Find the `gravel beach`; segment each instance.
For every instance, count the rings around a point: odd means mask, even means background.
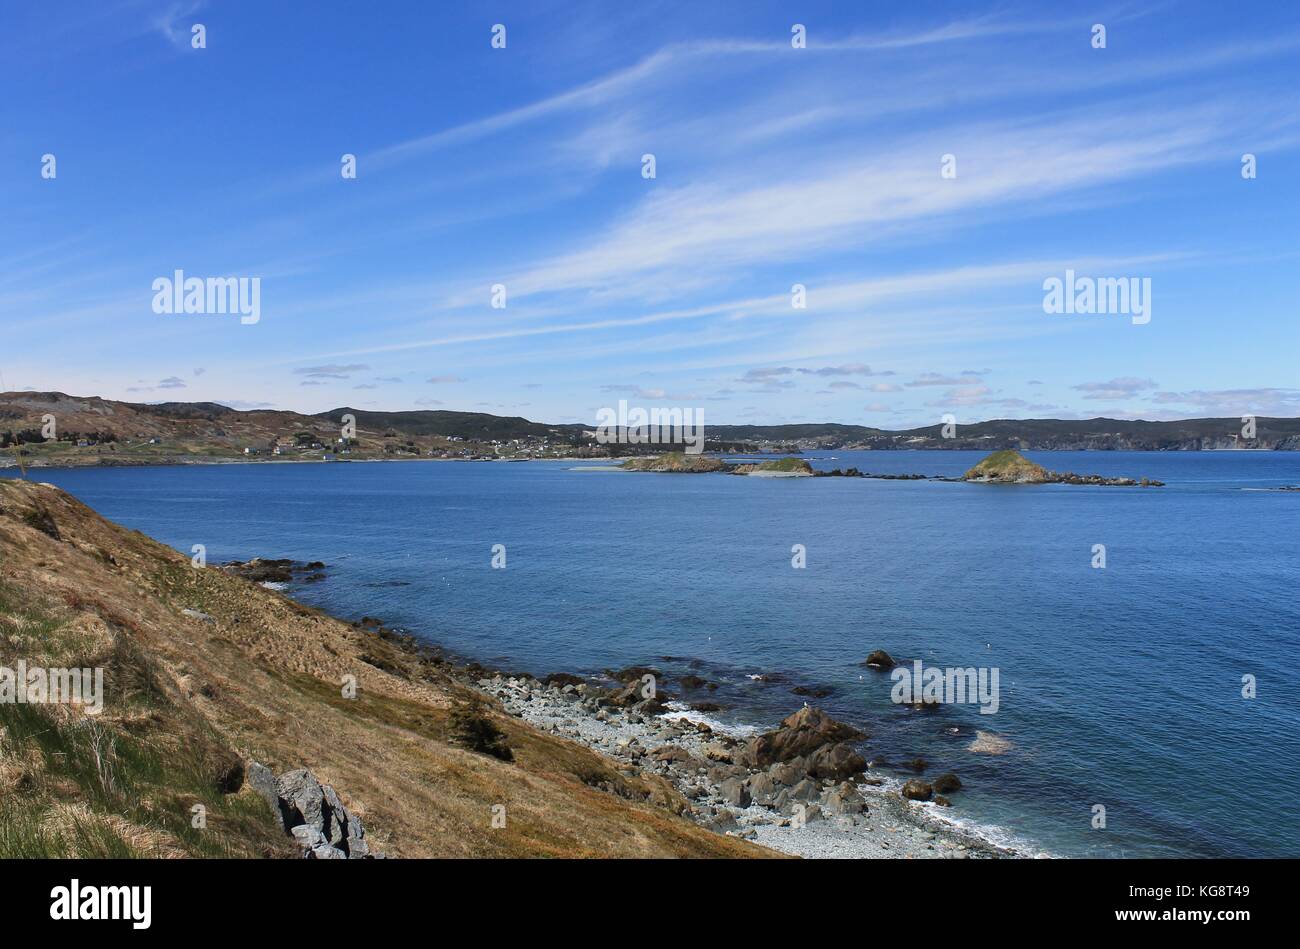
[[[811,747],[822,737],[814,729],[851,729],[806,706],[765,737],[732,730],[709,716],[639,698],[639,681],[611,690],[573,676],[555,676],[548,683],[521,676],[495,675],[477,680],[478,687],[499,700],[507,711],[541,730],[581,743],[616,762],[623,771],[661,775],[690,801],[688,817],[719,833],[743,837],[784,853],[813,858],[977,859],[1025,856],[983,841],[943,820],[941,803],[903,799],[901,778],[874,773],[845,743],[825,742],[806,755],[793,755],[764,767],[753,759],[766,748],[790,738]]]

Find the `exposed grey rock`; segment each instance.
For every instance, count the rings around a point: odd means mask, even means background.
[[[747,807],[751,804],[751,794],[743,781],[735,776],[722,782],[719,788],[719,793],[723,800],[734,806]]]
[[[328,843],[319,829],[306,824],[300,824],[290,829],[290,833],[298,844],[306,850],[311,850]]]
[[[820,796],[821,791],[818,785],[813,781],[805,779],[796,784],[789,792],[789,799],[804,802],[811,802],[817,800]]]
[[[772,765],[767,772],[776,784],[789,787],[795,785],[807,775],[807,759],[799,757],[787,762],[783,762]]]
[[[779,787],[769,774],[762,772],[750,776],[746,781],[753,802],[761,804],[769,804],[778,792]]]
[[[305,824],[323,833],[325,826],[325,819],[322,809],[324,795],[319,781],[306,769],[298,769],[281,774],[277,780],[277,790],[284,827],[289,830],[300,824]]]
[[[845,782],[833,789],[826,797],[824,802],[826,811],[833,815],[859,814],[866,810],[866,805],[860,793],[852,784]]]
[[[846,741],[830,745],[823,745],[808,756],[808,774],[816,778],[841,780],[866,771],[866,760]]]
[[[729,778],[736,777],[744,778],[747,774],[746,769],[734,765],[726,764],[718,764],[708,769],[707,776],[710,781],[716,784],[720,784]]]
[[[857,740],[866,737],[862,732],[832,718],[814,707],[805,706],[785,719],[777,729],[752,739],[737,753],[733,760],[751,767],[765,768],[775,763],[810,754],[825,745]]]
[[[324,819],[324,826],[323,831],[331,845],[337,846],[347,840],[349,827],[353,820],[332,786],[324,785],[322,789],[324,804],[322,811]]]
[[[249,761],[246,765],[246,781],[268,804],[275,813],[279,814],[279,801],[276,778],[269,768],[255,761]]]
[[[253,761],[249,767],[249,783],[273,804],[279,814],[283,828],[304,848],[304,855],[317,859],[356,859],[381,856],[372,852],[361,821],[349,811],[332,786],[322,785],[308,769],[296,769],[271,780],[269,770]]]

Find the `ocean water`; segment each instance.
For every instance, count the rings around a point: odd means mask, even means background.
[[[325,561],[329,578],[288,592],[347,619],[374,614],[463,656],[510,669],[591,673],[635,663],[655,665],[669,677],[691,671],[719,686],[684,696],[724,706],[714,717],[736,727],[768,727],[803,703],[794,686],[829,687],[831,696],[808,700],[869,732],[864,751],[896,767],[921,756],[934,774],[951,769],[964,781],[946,815],[1004,842],[1063,856],[1300,856],[1300,815],[1286,803],[1300,764],[1300,492],[1261,490],[1300,483],[1300,453],[1026,453],[1053,470],[1159,478],[1161,489],[986,485],[847,479],[761,479],[580,470],[580,462],[278,464],[39,471],[105,515],[182,550],[205,543],[210,563],[261,556]],[[975,703],[919,712],[890,701],[891,678],[859,665],[876,647],[929,666],[998,669],[999,708],[986,716]],[[815,465],[897,473],[957,475],[981,457],[980,452],[813,452]],[[1006,741],[1002,755],[970,750],[977,731]],[[490,567],[495,544],[506,545],[506,569]],[[806,548],[806,568],[790,565],[795,544]],[[1096,543],[1106,545],[1106,568],[1092,567]],[[1243,675],[1257,681],[1257,698],[1243,698]],[[1106,827],[1093,828],[1095,805],[1105,807]]]

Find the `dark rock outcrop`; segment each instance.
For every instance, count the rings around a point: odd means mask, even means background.
[[[586,680],[580,676],[569,673],[561,672],[557,672],[546,676],[542,681],[545,685],[554,685],[561,686],[570,685],[575,686],[585,684]]]
[[[828,794],[825,801],[825,810],[832,815],[860,814],[867,810],[866,804],[860,792],[851,783],[845,782],[839,785]]]
[[[361,821],[348,810],[332,786],[322,785],[308,769],[295,769],[275,777],[269,769],[256,762],[249,762],[245,769],[247,783],[264,798],[279,817],[282,828],[296,840],[307,859],[358,859],[380,856],[371,852]]]
[[[271,559],[255,558],[246,562],[232,561],[222,564],[221,569],[229,573],[257,583],[273,582],[288,583],[296,578],[314,581],[324,578],[322,571],[325,565],[318,561],[307,563],[301,563],[286,559]]]
[[[866,737],[863,733],[830,717],[815,707],[806,706],[784,719],[778,729],[750,739],[736,757],[737,762],[751,768],[765,768],[774,764],[810,754],[825,745],[856,740]]]
[[[892,657],[885,650],[877,649],[871,653],[864,662],[863,665],[873,668],[887,671],[893,669],[896,664]]]
[[[950,772],[948,772],[939,776],[932,782],[935,793],[946,794],[962,789],[962,783],[956,775]]]
[[[825,745],[808,755],[808,776],[820,779],[842,780],[864,772],[867,766],[864,758],[848,742],[841,742],[831,745]]]
[[[905,799],[917,801],[927,801],[931,799],[933,795],[933,787],[929,783],[916,779],[910,779],[902,786],[901,793]]]

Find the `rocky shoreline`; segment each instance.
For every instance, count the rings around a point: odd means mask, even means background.
[[[869,762],[858,748],[869,736],[805,703],[772,730],[760,733],[730,727],[710,715],[721,710],[712,702],[677,703],[661,685],[662,675],[655,667],[635,666],[590,677],[558,672],[540,679],[526,672],[502,672],[456,656],[369,615],[350,624],[354,629],[378,637],[499,702],[504,711],[540,731],[575,742],[607,758],[621,774],[663,781],[672,791],[661,804],[715,833],[742,838],[790,855],[821,858],[979,859],[1030,855],[993,844],[959,827],[946,812],[963,783],[951,772],[922,780],[925,762],[912,762],[913,778],[894,775],[883,762]],[[277,587],[319,580],[324,563],[256,558],[224,564],[223,571]],[[695,693],[717,687],[697,675],[671,676],[672,685]],[[895,663],[878,649],[862,665],[885,670]],[[817,697],[826,691],[799,687],[793,694]],[[498,756],[510,761],[507,747]]]
[[[485,674],[472,681],[514,715],[536,728],[580,743],[609,758],[627,773],[660,775],[689,802],[681,814],[718,833],[745,838],[782,852],[803,857],[938,859],[1014,857],[1025,855],[984,842],[941,818],[946,799],[934,795],[935,786],[955,791],[961,783],[954,775],[943,775],[932,785],[914,778],[906,782],[875,773],[853,744],[867,736],[805,704],[773,731],[747,738],[709,724],[701,714],[664,704],[663,693],[647,695],[647,683],[633,669],[614,674],[629,681],[610,687],[562,673],[542,681],[526,675]]]

